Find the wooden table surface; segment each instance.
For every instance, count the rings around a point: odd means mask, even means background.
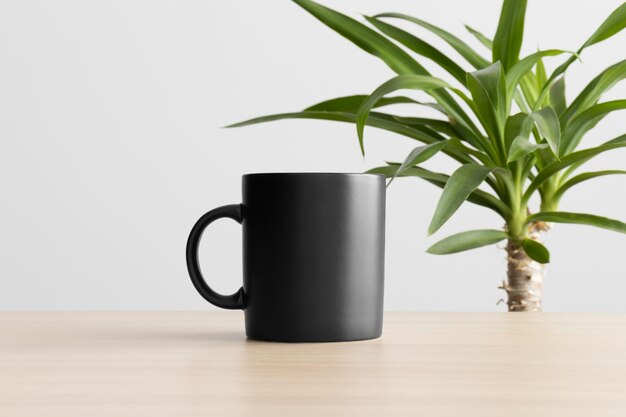
[[[15,417],[58,416],[62,417],[139,416],[359,416],[551,416],[626,416],[626,314],[386,313],[383,339],[361,342],[314,344],[288,344],[255,342],[244,338],[242,312],[125,312],[73,313],[0,313],[0,416]]]

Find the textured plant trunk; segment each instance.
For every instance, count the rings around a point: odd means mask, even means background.
[[[506,247],[507,257],[507,280],[501,288],[505,290],[508,298],[507,303],[509,312],[538,312],[542,311],[542,284],[546,269],[544,264],[541,264],[533,260],[527,255],[522,247],[513,241],[509,241]],[[538,223],[531,226],[529,233],[529,237],[534,240],[540,241],[540,236],[542,232],[549,230],[549,226],[545,223]]]

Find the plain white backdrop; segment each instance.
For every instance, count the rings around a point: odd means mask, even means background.
[[[393,75],[384,64],[347,42],[290,1],[64,1],[2,0],[0,10],[0,310],[210,309],[188,281],[183,253],[188,231],[199,216],[215,206],[240,202],[240,175],[250,172],[285,171],[326,171],[361,172],[386,160],[401,160],[416,143],[375,129],[366,129],[367,158],[360,156],[354,126],[322,121],[287,121],[239,129],[221,129],[224,125],[254,116],[301,109],[320,100],[351,94],[368,93]],[[440,190],[415,178],[396,181],[388,190],[386,276],[386,310],[503,311],[496,303],[504,294],[496,288],[505,276],[504,252],[494,246],[442,258],[424,252],[435,240],[467,228],[500,228],[499,219],[484,209],[467,204],[435,237],[426,239],[426,230]],[[545,309],[549,311],[626,311],[625,235],[579,226],[557,225],[547,240],[553,260],[545,280]],[[530,0],[523,54],[542,48],[576,49],[621,1],[603,0],[587,2]],[[325,0],[325,4],[354,16],[389,11],[410,13],[460,34],[478,49],[482,47],[464,33],[463,22],[493,36],[501,1],[462,2],[457,0],[421,1]],[[202,245],[203,269],[214,289],[230,293],[241,285],[241,236],[238,224],[226,220],[210,226]],[[563,200],[563,210],[588,212],[626,220],[625,178],[607,177],[582,185]],[[570,99],[603,68],[625,58],[626,32],[587,51],[567,75],[567,91]],[[623,113],[607,118],[582,145],[589,147],[626,131]],[[615,152],[589,163],[590,168],[626,169],[625,152]],[[442,172],[455,166],[439,157],[428,164]],[[606,98],[626,97],[626,82],[614,88]],[[423,30],[420,35],[446,51],[450,50]],[[546,62],[551,69],[559,59]]]

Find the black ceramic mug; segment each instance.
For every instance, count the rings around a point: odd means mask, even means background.
[[[211,303],[224,309],[244,309],[246,333],[249,338],[272,341],[299,342],[347,341],[376,338],[381,335],[383,303],[385,214],[385,180],[383,176],[371,174],[305,173],[245,174],[242,179],[242,203],[219,207],[203,215],[192,229],[188,240],[186,254],[188,271],[196,290]],[[198,262],[198,245],[204,230],[211,222],[224,216],[243,224],[243,287],[233,294],[226,296],[213,291],[202,276]]]

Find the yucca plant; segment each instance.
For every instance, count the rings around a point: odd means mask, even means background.
[[[309,0],[294,0],[297,4],[354,44],[385,62],[397,75],[377,88],[370,95],[356,95],[324,101],[299,112],[271,115],[232,125],[241,126],[282,119],[298,118],[319,119],[355,123],[362,152],[364,125],[391,131],[422,143],[411,152],[402,163],[391,163],[368,171],[386,175],[392,182],[395,177],[419,177],[443,189],[428,231],[432,235],[449,219],[466,200],[492,210],[504,220],[504,230],[471,230],[448,237],[428,248],[431,254],[449,254],[507,241],[508,273],[502,287],[507,293],[509,311],[542,311],[542,282],[549,253],[541,241],[541,234],[549,230],[552,223],[577,223],[626,233],[626,223],[595,215],[560,211],[559,204],[564,194],[577,184],[601,176],[626,173],[620,170],[580,172],[585,163],[598,154],[626,146],[626,134],[594,147],[578,150],[584,137],[609,113],[626,108],[626,100],[599,102],[602,95],[626,76],[626,60],[616,63],[599,74],[569,104],[566,100],[564,74],[584,50],[613,36],[626,27],[626,2],[614,11],[577,51],[541,50],[520,59],[527,0],[504,0],[497,30],[492,39],[467,26],[468,31],[492,52],[490,61],[451,33],[417,18],[397,13],[385,13],[365,18],[369,26]],[[389,23],[395,20],[409,21],[421,30],[430,31],[454,49],[473,69],[469,72],[460,64],[416,35]],[[400,116],[379,110],[394,103],[433,107],[443,117],[437,118]],[[419,165],[437,154],[445,154],[462,165],[451,174],[433,172]],[[431,96],[434,102],[425,104],[405,96],[388,96],[399,90],[420,90]],[[417,60],[422,58],[430,60],[452,77],[449,81],[434,77]],[[547,57],[566,58],[548,75],[543,60]],[[537,194],[541,203],[536,212],[530,211],[529,200]]]

